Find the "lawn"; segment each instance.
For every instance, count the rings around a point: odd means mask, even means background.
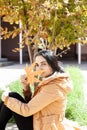
[[[66,117],[72,120],[79,122],[80,125],[87,125],[87,105],[85,104],[84,95],[83,85],[84,83],[84,79],[80,69],[78,67],[72,66],[74,67],[68,67],[67,66],[66,71],[68,71],[72,80],[73,84],[73,90],[68,96],[67,106],[66,113]]]

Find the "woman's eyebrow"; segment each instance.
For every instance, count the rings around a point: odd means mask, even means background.
[[[46,63],[46,61],[42,61],[40,62],[41,64]],[[38,65],[37,61],[35,64],[36,65]]]
[[[41,61],[41,63],[46,63],[46,61]]]

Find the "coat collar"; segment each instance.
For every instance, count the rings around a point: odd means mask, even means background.
[[[49,82],[55,80],[56,79],[57,80],[59,78],[68,78],[70,76],[65,73],[56,72],[54,73],[50,76],[46,78],[43,78],[43,79],[38,85],[36,88],[33,96],[37,95],[35,94],[41,89],[39,88],[45,87],[43,86],[49,83]]]

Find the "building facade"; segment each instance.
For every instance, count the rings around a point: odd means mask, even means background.
[[[19,44],[18,44],[20,41],[20,36],[15,37],[13,40],[11,37],[7,39],[1,39],[0,37],[0,59],[6,58],[8,61],[21,61],[21,63],[28,61],[29,61],[29,59],[27,47],[24,48],[20,54],[20,52],[16,52],[16,53],[12,51],[14,48],[19,48]],[[64,60],[78,60],[79,64],[81,61],[87,61],[87,45],[75,44],[76,45],[71,45],[70,48],[71,49],[67,51],[67,53],[62,55],[62,57],[59,57],[59,59]],[[10,28],[8,29],[12,30],[14,25],[10,25],[9,23],[4,22],[0,22],[1,25],[0,26]],[[58,51],[60,52],[59,48]]]

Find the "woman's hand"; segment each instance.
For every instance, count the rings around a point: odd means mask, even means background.
[[[8,96],[9,96],[9,92],[7,91],[6,91],[2,93],[2,98],[1,96],[2,101],[5,101]]]
[[[27,91],[27,90],[29,86],[29,85],[27,81],[27,77],[24,73],[24,75],[22,75],[21,74],[20,81],[22,85],[24,90]]]
[[[27,103],[31,98],[32,94],[32,93],[31,89],[27,81],[27,76],[26,75],[22,75],[20,78],[20,81],[23,87],[23,91],[22,92]]]

